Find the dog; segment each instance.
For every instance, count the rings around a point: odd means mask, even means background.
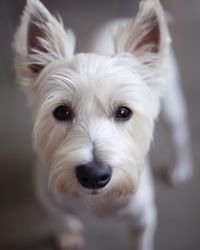
[[[164,12],[159,0],[142,0],[136,18],[115,20],[99,29],[90,45],[90,53],[83,53],[75,54],[75,35],[70,29],[65,30],[61,18],[54,17],[39,0],[28,0],[14,39],[15,65],[18,80],[26,95],[32,116],[34,148],[38,156],[38,163],[36,169],[36,188],[40,199],[62,227],[57,237],[58,243],[62,249],[73,249],[82,245],[84,241],[82,224],[78,218],[81,212],[90,212],[99,216],[114,216],[125,219],[129,224],[132,235],[131,244],[131,249],[144,250],[153,250],[157,216],[154,194],[154,185],[148,158],[148,154],[153,137],[154,127],[163,102],[163,113],[172,128],[173,134],[172,138],[177,154],[177,162],[168,172],[169,178],[174,185],[184,182],[192,176],[192,162],[190,152],[189,133],[185,103],[182,93],[177,65],[170,43],[171,41]]]

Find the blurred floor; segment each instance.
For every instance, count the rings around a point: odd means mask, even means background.
[[[24,2],[20,0],[12,1],[0,0],[0,14],[2,18],[0,24],[1,33],[0,40],[0,98],[1,102],[0,109],[0,137],[1,141],[0,152],[0,232],[0,249],[25,250],[55,250],[52,237],[55,230],[51,220],[37,202],[33,192],[32,173],[34,165],[34,158],[31,147],[31,130],[30,119],[23,95],[19,91],[15,83],[13,75],[13,66],[11,62],[11,52],[10,48],[11,38]],[[158,228],[156,238],[156,249],[169,250],[200,250],[200,197],[199,193],[200,187],[200,172],[199,168],[200,160],[200,117],[199,113],[200,99],[200,86],[199,82],[200,76],[199,64],[200,52],[199,48],[200,40],[200,0],[183,0],[169,1],[165,0],[166,5],[175,17],[175,22],[171,27],[174,45],[182,73],[183,87],[188,104],[195,170],[193,181],[176,190],[171,188],[155,176],[158,209],[159,213]],[[83,6],[83,1],[45,1],[45,2],[51,10],[58,10],[63,16],[65,23],[70,23],[75,30],[82,42],[78,43],[79,48],[83,47],[85,39],[99,22],[113,17],[131,14],[132,8],[136,11],[136,1],[104,1],[85,0]],[[128,229],[122,222],[107,220],[103,221],[88,217],[85,221],[86,226],[87,250],[120,250],[128,249]],[[155,133],[156,137],[153,153],[154,169],[159,169],[170,164],[171,160],[170,144],[167,131],[161,121]]]

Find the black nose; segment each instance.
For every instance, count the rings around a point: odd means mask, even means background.
[[[89,163],[82,165],[77,166],[76,171],[76,175],[79,182],[83,187],[90,189],[96,189],[105,187],[107,185],[111,178],[111,167],[105,164],[94,162],[89,162]]]

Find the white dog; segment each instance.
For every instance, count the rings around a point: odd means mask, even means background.
[[[170,171],[171,180],[175,184],[182,182],[189,178],[192,172],[189,145],[189,140],[184,103],[181,92],[176,65],[173,55],[170,51],[170,38],[163,10],[158,0],[145,0],[141,2],[138,14],[134,20],[118,20],[100,30],[91,46],[91,53],[74,54],[75,46],[75,38],[71,30],[65,30],[61,21],[52,16],[39,0],[28,0],[21,22],[16,34],[14,44],[16,69],[20,83],[23,87],[26,93],[33,118],[33,135],[35,148],[38,154],[39,162],[37,170],[37,187],[41,199],[47,206],[62,225],[62,230],[57,238],[62,248],[70,249],[82,243],[82,225],[75,216],[84,209],[99,215],[114,215],[125,219],[130,225],[133,236],[132,241],[132,249],[145,250],[153,250],[153,240],[156,224],[156,210],[154,198],[154,188],[148,158],[148,153],[153,136],[154,124],[160,110],[161,98],[166,91],[164,102],[164,113],[173,128],[173,138],[177,153],[177,163]],[[63,213],[60,207],[64,207],[67,213]],[[46,191],[48,185],[51,192]]]

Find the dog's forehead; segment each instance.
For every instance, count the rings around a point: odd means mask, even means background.
[[[123,53],[118,55],[112,56],[106,56],[95,54],[91,54],[89,53],[85,54],[81,53],[74,56],[70,62],[71,67],[78,73],[79,73],[82,77],[84,73],[88,75],[89,76],[96,76],[103,77],[110,76],[110,75],[114,76],[115,73],[130,73],[137,72],[136,68],[138,67],[138,63],[137,59],[132,56],[131,54],[127,53]]]
[[[128,54],[123,54],[111,57],[92,54],[76,54],[71,60],[54,63],[44,74],[44,76],[41,80],[41,90],[40,95],[44,101],[53,101],[52,106],[62,102],[68,102],[82,109],[90,103],[94,106],[95,103],[103,107],[114,107],[121,104],[125,104],[136,107],[142,101],[142,106],[144,105],[147,94],[149,90],[144,81],[141,75],[141,66],[138,61]]]
[[[95,91],[98,93],[104,89],[108,90],[110,87],[114,92],[120,87],[122,88],[128,85],[134,87],[134,85],[142,84],[141,69],[140,71],[141,66],[136,59],[134,59],[132,55],[126,54],[119,55],[111,57],[112,56],[104,56],[93,54],[77,54],[71,58],[71,60],[62,62],[54,65],[47,74],[47,82],[45,78],[45,80],[54,90],[59,86],[68,87],[70,91],[75,90],[77,91],[90,90],[90,92]]]

